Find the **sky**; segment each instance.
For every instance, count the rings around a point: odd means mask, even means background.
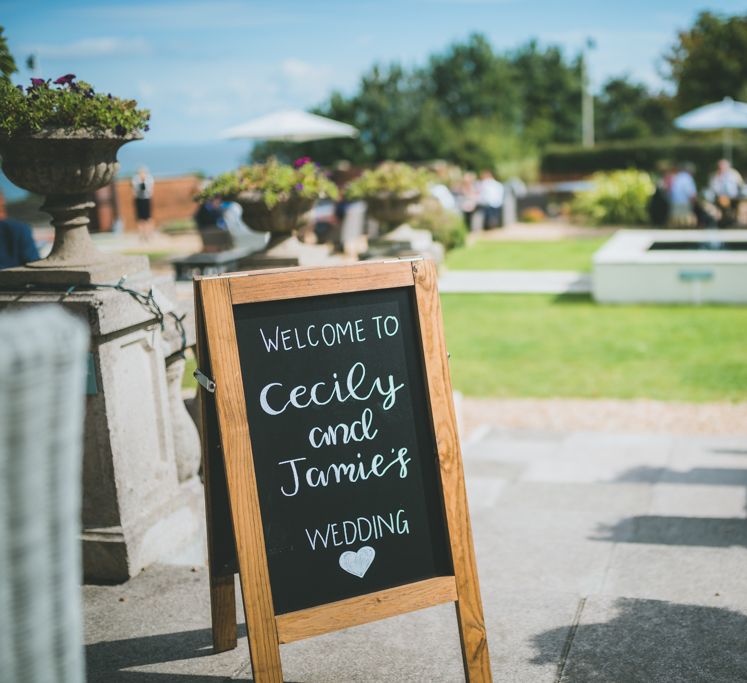
[[[627,0],[618,3],[601,0],[351,0],[215,0],[209,3],[192,0],[138,0],[98,2],[75,0],[0,0],[0,21],[21,70],[13,79],[19,83],[34,75],[53,78],[71,72],[100,90],[135,99],[152,113],[149,143],[205,143],[218,140],[222,129],[282,108],[307,108],[323,102],[333,89],[352,93],[362,73],[376,63],[399,61],[410,66],[424,63],[428,55],[476,32],[484,33],[497,50],[513,49],[535,37],[543,44],[560,44],[569,56],[576,54],[590,36],[597,44],[589,55],[592,86],[597,88],[607,77],[624,74],[658,88],[667,86],[660,73],[660,57],[674,41],[678,30],[689,28],[700,9],[733,14],[747,10],[745,0],[721,0],[707,3],[688,0]],[[22,65],[32,52],[39,59],[35,75]]]

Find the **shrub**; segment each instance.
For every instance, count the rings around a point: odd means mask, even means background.
[[[445,209],[437,202],[425,202],[422,210],[408,221],[413,228],[427,230],[433,235],[434,240],[442,244],[447,251],[464,245],[466,241],[467,231],[461,215]]]
[[[309,157],[303,157],[295,161],[293,165],[281,164],[274,158],[263,164],[255,164],[219,175],[212,181],[194,198],[199,202],[214,197],[234,199],[242,192],[258,192],[269,209],[294,196],[314,200],[324,196],[336,199],[340,195],[335,185]]]
[[[659,171],[662,163],[682,161],[690,161],[696,165],[696,179],[700,185],[707,182],[708,177],[715,169],[717,161],[723,156],[723,147],[721,141],[694,140],[683,138],[662,138],[660,139],[644,139],[612,143],[601,143],[592,148],[573,146],[552,146],[542,157],[541,170],[544,175],[586,175],[596,172],[635,168],[639,170],[653,172]],[[747,169],[747,144],[734,144],[734,167]]]
[[[634,225],[648,222],[647,206],[654,189],[654,183],[647,173],[631,169],[624,171],[616,171],[609,173],[595,173],[591,179],[594,185],[593,189],[579,193],[572,203],[572,213],[595,225]]]
[[[361,199],[383,194],[400,194],[411,193],[419,195],[425,195],[429,184],[434,181],[434,176],[426,168],[417,168],[405,163],[388,161],[384,162],[374,169],[365,171],[360,177],[352,181],[346,188],[346,196],[352,199]]]
[[[33,133],[44,128],[88,129],[94,131],[110,131],[122,136],[139,131],[148,131],[149,110],[137,109],[137,101],[120,99],[109,94],[96,93],[88,83],[75,80],[75,74],[68,74],[53,81],[32,77],[30,86],[25,89],[21,86],[14,86],[7,80],[0,79],[0,134],[9,137],[20,134]]]

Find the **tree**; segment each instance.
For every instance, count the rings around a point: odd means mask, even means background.
[[[581,124],[580,104],[581,96],[581,64],[579,55],[568,63],[557,45],[541,49],[536,40],[532,40],[510,55],[516,87],[520,95],[522,118],[522,133],[532,141],[542,146],[550,142],[573,143],[579,140]]]
[[[11,75],[17,71],[16,63],[8,48],[7,40],[3,34],[5,29],[0,25],[0,78],[9,82]]]
[[[272,154],[287,158],[307,153],[320,163],[327,164],[343,157],[356,164],[368,164],[390,159],[419,160],[437,158],[443,146],[448,124],[440,115],[437,107],[424,90],[418,72],[408,72],[397,63],[386,66],[377,65],[362,76],[358,91],[349,99],[338,93],[333,93],[328,102],[315,109],[316,113],[353,125],[359,129],[361,137],[351,140],[329,140],[290,145],[283,143],[257,145],[251,155],[255,161]]]
[[[422,67],[407,69],[396,63],[385,66],[376,65],[363,75],[355,92],[350,97],[335,92],[315,112],[356,126],[361,132],[359,139],[322,141],[301,144],[271,143],[256,145],[252,155],[253,160],[261,160],[272,154],[288,160],[306,154],[325,165],[343,157],[355,164],[369,164],[387,159],[413,161],[444,159],[469,168],[519,168],[514,162],[536,156],[538,150],[552,142],[577,142],[580,135],[580,56],[568,59],[557,45],[544,48],[533,41],[513,52],[496,53],[484,35],[474,34],[432,55]]]
[[[671,98],[662,93],[652,94],[644,84],[633,82],[626,76],[609,79],[604,85],[596,101],[595,113],[597,138],[601,141],[621,140],[659,136],[671,133]]]
[[[486,38],[479,34],[471,34],[465,43],[454,43],[442,53],[431,56],[427,65],[420,73],[420,79],[427,94],[437,102],[440,112],[453,124],[473,118],[496,120],[505,126],[514,126],[520,121],[519,95],[515,82],[510,61],[505,57],[496,55]]]
[[[669,71],[668,76],[676,86],[676,102],[679,113],[729,96],[736,97],[743,96],[747,86],[747,14],[728,17],[705,11],[699,14],[692,28],[679,33],[677,41],[665,56]]]

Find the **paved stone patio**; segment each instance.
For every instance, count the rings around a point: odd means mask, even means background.
[[[744,436],[682,436],[648,433],[476,429],[464,449],[476,547],[495,681],[538,683],[733,682],[747,679],[747,522],[745,518],[745,492],[747,488],[747,424]],[[242,638],[236,651],[211,655],[207,572],[203,567],[153,567],[125,585],[85,587],[87,656],[90,683],[209,683],[250,677],[247,642]],[[460,653],[453,607],[447,605],[281,647],[286,680],[295,682],[462,681]]]

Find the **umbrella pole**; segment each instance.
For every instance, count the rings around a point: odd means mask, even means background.
[[[731,128],[723,128],[723,146],[724,158],[728,160],[730,164],[733,162],[733,133]]]

